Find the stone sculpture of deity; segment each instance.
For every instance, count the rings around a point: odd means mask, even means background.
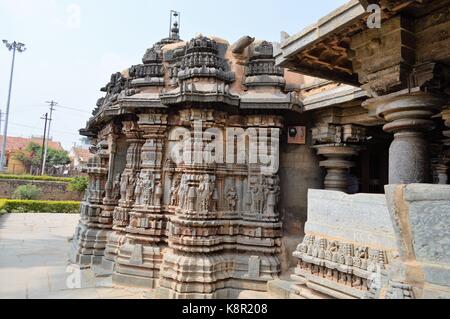
[[[269,216],[274,216],[276,212],[276,207],[278,202],[278,198],[280,194],[279,178],[270,178],[270,183],[265,190],[265,201],[266,205],[265,214]]]
[[[178,192],[178,204],[180,207],[185,209],[187,206],[187,201],[188,203],[187,197],[189,189],[189,187],[187,181],[186,176],[183,176],[181,180]]]
[[[117,174],[116,175],[113,182],[112,194],[112,198],[113,200],[117,200],[120,199],[120,195],[121,179],[121,173]]]
[[[126,200],[127,194],[127,189],[129,176],[126,174],[121,176],[120,187],[120,195],[123,200]]]
[[[135,187],[136,180],[136,176],[134,174],[130,176],[128,176],[128,179],[126,193],[126,199],[128,202],[133,201],[134,197]]]
[[[189,211],[193,211],[195,210],[195,206],[197,197],[197,193],[195,187],[190,187],[188,190],[187,199],[188,203],[187,208]]]
[[[178,178],[176,179],[175,179],[172,186],[170,190],[170,206],[177,206],[178,204],[178,198],[180,187],[180,179]]]
[[[250,190],[252,202],[251,206],[251,210],[252,212],[256,212],[258,214],[263,214],[265,206],[265,187],[266,187],[264,179],[261,176],[256,184],[252,186]]]
[[[201,179],[200,184],[198,190],[199,207],[199,211],[208,211],[210,207],[210,204],[214,189],[214,186],[210,180],[209,175],[205,175],[201,177]]]
[[[235,187],[233,186],[228,190],[227,194],[226,199],[227,197],[228,207],[229,211],[234,212],[237,210],[238,199],[238,195]]]
[[[142,205],[142,197],[144,185],[144,183],[141,177],[140,177],[137,179],[135,191],[135,195],[136,201],[135,200],[136,205]]]
[[[152,206],[153,204],[153,199],[155,188],[154,178],[153,174],[146,174],[145,177],[143,185],[143,205],[148,206]]]
[[[157,206],[161,206],[163,194],[163,190],[162,186],[160,182],[158,182],[155,188],[155,196],[154,205]]]

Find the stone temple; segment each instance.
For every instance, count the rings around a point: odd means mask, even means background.
[[[145,52],[142,63],[112,75],[86,127],[79,132],[91,139],[93,157],[86,168],[91,181],[81,208],[81,218],[72,243],[71,262],[102,276],[111,276],[114,285],[143,287],[153,290],[157,298],[236,298],[244,291],[264,292],[269,297],[304,299],[338,298],[391,299],[450,298],[450,190],[448,175],[450,156],[450,71],[450,2],[445,0],[423,1],[388,0],[376,1],[353,0],[292,37],[284,32],[279,44],[244,36],[233,45],[219,38],[199,35],[188,41],[180,40],[178,22],[174,23],[170,36],[155,44]]]

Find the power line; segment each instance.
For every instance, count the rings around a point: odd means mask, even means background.
[[[84,114],[89,113],[89,111],[81,109],[82,108],[77,108],[64,106],[58,105],[58,107],[65,109],[71,110],[84,113]]]
[[[36,126],[32,126],[23,124],[14,123],[10,122],[10,124],[14,126],[21,127],[30,128],[35,130],[39,130],[40,129]],[[71,135],[75,136],[79,136],[81,135],[72,132],[62,131],[57,130],[53,130],[53,132],[63,134]]]

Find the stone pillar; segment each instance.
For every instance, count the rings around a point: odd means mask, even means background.
[[[324,156],[326,160],[320,162],[320,166],[327,170],[327,174],[324,183],[325,190],[332,190],[344,192],[348,192],[349,184],[349,169],[356,165],[350,158],[358,155],[360,148],[359,144],[365,140],[366,136],[366,128],[350,124],[343,125],[329,124],[323,120],[332,120],[328,117],[321,121],[323,122],[318,122],[312,130],[312,140],[318,155]]]
[[[394,140],[391,145],[389,155],[389,184],[397,184],[426,183],[431,182],[430,165],[430,158],[428,146],[424,136],[425,132],[430,131],[434,129],[434,123],[431,117],[439,112],[442,103],[442,99],[432,94],[417,91],[412,93],[404,92],[399,92],[365,101],[365,106],[374,111],[377,116],[384,119],[387,123],[383,129],[387,132],[394,133]]]
[[[113,193],[115,198],[120,198],[118,206],[114,208],[113,219],[113,231],[109,234],[105,251],[105,255],[102,262],[105,267],[111,270],[114,269],[118,252],[125,239],[125,229],[129,223],[129,213],[133,206],[134,202],[134,194],[135,180],[140,168],[140,153],[143,142],[139,128],[136,122],[132,121],[125,121],[123,124],[123,132],[127,138],[128,146],[126,161],[126,165],[123,173],[117,173],[114,179]]]
[[[129,223],[125,230],[126,235],[124,244],[120,247],[113,279],[115,283],[151,288],[155,288],[163,257],[162,252],[165,245],[167,219],[164,213],[163,201],[164,195],[163,160],[167,126],[167,115],[161,114],[141,114],[138,121],[145,142],[141,150],[141,157],[140,174],[136,177],[135,190],[135,200],[133,208],[129,214],[130,218]],[[166,189],[171,187],[167,185]]]
[[[348,146],[343,144],[341,145],[323,145],[315,146],[318,154],[327,158],[326,160],[320,162],[320,166],[325,168],[327,172],[324,183],[325,190],[331,190],[347,192],[349,184],[348,179],[349,169],[353,167],[356,164],[350,159],[358,154],[358,149],[354,146]]]
[[[450,105],[447,105],[442,112],[442,119],[444,120],[445,124],[449,129],[443,132],[443,134],[447,139],[443,139],[443,151],[441,155],[440,162],[436,165],[435,170],[437,174],[439,184],[444,184],[444,185],[449,183],[449,178],[448,174],[450,158]]]
[[[106,142],[104,134],[100,133],[98,137],[98,142],[95,146],[91,147],[91,152],[95,154],[89,161],[86,170],[89,177],[89,185],[86,193],[85,200],[81,204],[81,218],[72,243],[72,247],[70,255],[70,261],[84,267],[91,267],[92,264],[101,262],[105,250],[107,233],[111,226],[110,219],[103,217],[103,199],[105,192],[105,186],[108,170],[107,171],[109,157],[108,150],[108,143]]]

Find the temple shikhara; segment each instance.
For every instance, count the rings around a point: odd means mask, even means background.
[[[112,75],[81,135],[91,138],[93,155],[85,169],[91,180],[81,207],[81,218],[73,239],[70,259],[72,263],[100,278],[111,278],[113,285],[147,288],[152,291],[151,297],[185,299],[238,298],[255,294],[269,298],[318,299],[336,298],[395,299],[450,298],[450,190],[448,175],[450,156],[450,2],[446,0],[398,0],[364,1],[353,0],[292,37],[284,32],[280,42],[271,42],[244,36],[233,45],[218,37],[198,35],[187,41],[181,40],[178,14],[174,13],[171,34],[146,50],[141,63]]]

